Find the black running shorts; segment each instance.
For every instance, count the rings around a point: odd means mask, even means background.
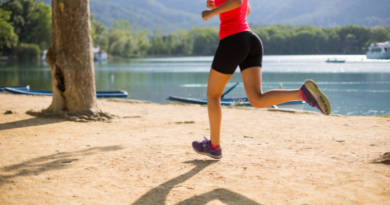
[[[220,41],[213,60],[212,67],[215,70],[221,73],[228,74],[233,74],[239,65],[241,72],[246,69],[252,67],[262,67],[263,47],[262,43],[259,37],[254,33],[250,31],[246,31],[240,33],[234,34],[226,37],[221,40]]]

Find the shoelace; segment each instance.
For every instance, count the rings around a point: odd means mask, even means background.
[[[206,144],[208,143],[208,140],[204,135],[204,139],[206,139],[200,143],[203,144],[201,145]]]

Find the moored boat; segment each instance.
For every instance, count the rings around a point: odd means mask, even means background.
[[[249,102],[247,97],[233,98],[225,98],[224,96],[226,95],[236,87],[239,83],[238,81],[237,83],[222,94],[221,99],[221,105],[224,106],[235,106],[248,107],[252,106]],[[166,99],[172,104],[190,104],[207,105],[207,99],[205,98],[186,98],[174,96],[170,96]],[[268,108],[271,108],[290,109],[303,110],[304,105],[306,101],[301,101],[297,100],[299,101],[292,101],[272,106]]]
[[[23,90],[14,88],[6,87],[4,89],[5,92],[13,94],[35,95],[46,96],[52,96],[52,91],[46,91],[28,90]],[[128,95],[127,91],[97,91],[96,94],[97,98],[127,98],[128,96]]]
[[[30,86],[28,85],[25,85],[21,86],[0,86],[0,93],[2,90],[3,92],[6,87],[8,88],[12,88],[22,90],[29,90],[30,88]]]
[[[324,62],[331,63],[344,63],[347,61],[345,60],[337,60],[336,58],[333,60],[328,59]]]
[[[166,99],[172,104],[190,104],[207,105],[207,99],[205,98],[186,98],[174,96],[170,96]],[[246,97],[243,97],[239,98],[221,98],[221,105],[224,106],[239,106],[248,107],[252,106]],[[301,101],[297,100],[299,101],[292,101],[272,106],[272,107],[269,108],[291,109],[303,110],[303,107],[305,103],[305,101]]]
[[[371,43],[366,54],[367,59],[390,59],[390,41],[385,41],[387,42],[377,42]]]

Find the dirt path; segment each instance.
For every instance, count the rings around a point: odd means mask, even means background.
[[[193,140],[202,140],[203,135],[208,136],[208,123],[206,106],[181,106],[154,104],[137,104],[99,100],[99,106],[103,110],[123,117],[110,123],[98,122],[79,123],[49,118],[37,118],[24,114],[28,109],[41,109],[47,107],[51,101],[50,97],[21,96],[0,94],[0,204],[140,204],[312,204],[390,204],[390,159],[381,159],[385,153],[390,152],[390,118],[380,117],[350,117],[324,116],[317,114],[273,112],[260,109],[223,108],[224,117],[223,121],[222,142],[224,158],[218,161],[194,153],[190,145]],[[17,114],[3,114],[8,110],[14,110]]]

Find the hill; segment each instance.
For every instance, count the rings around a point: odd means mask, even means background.
[[[341,26],[351,24],[370,27],[375,26],[379,26],[390,27],[390,4],[388,0],[331,0],[325,1],[303,0],[275,0],[271,1],[257,0],[249,0],[253,11],[248,17],[248,22],[254,25],[288,24],[291,25],[310,25],[318,27],[328,27]],[[203,21],[200,16],[201,11],[205,9],[206,0],[194,0],[190,1],[182,0],[145,0],[141,1],[131,0],[90,0],[90,4],[91,12],[96,15],[96,19],[108,26],[112,25],[113,19],[126,19],[131,23],[150,30],[154,30],[159,27],[163,28],[165,32],[170,32],[180,28],[203,27],[207,26],[212,27],[216,27],[220,24],[218,18],[214,18],[206,22]],[[43,0],[47,3],[51,3],[51,0]]]

